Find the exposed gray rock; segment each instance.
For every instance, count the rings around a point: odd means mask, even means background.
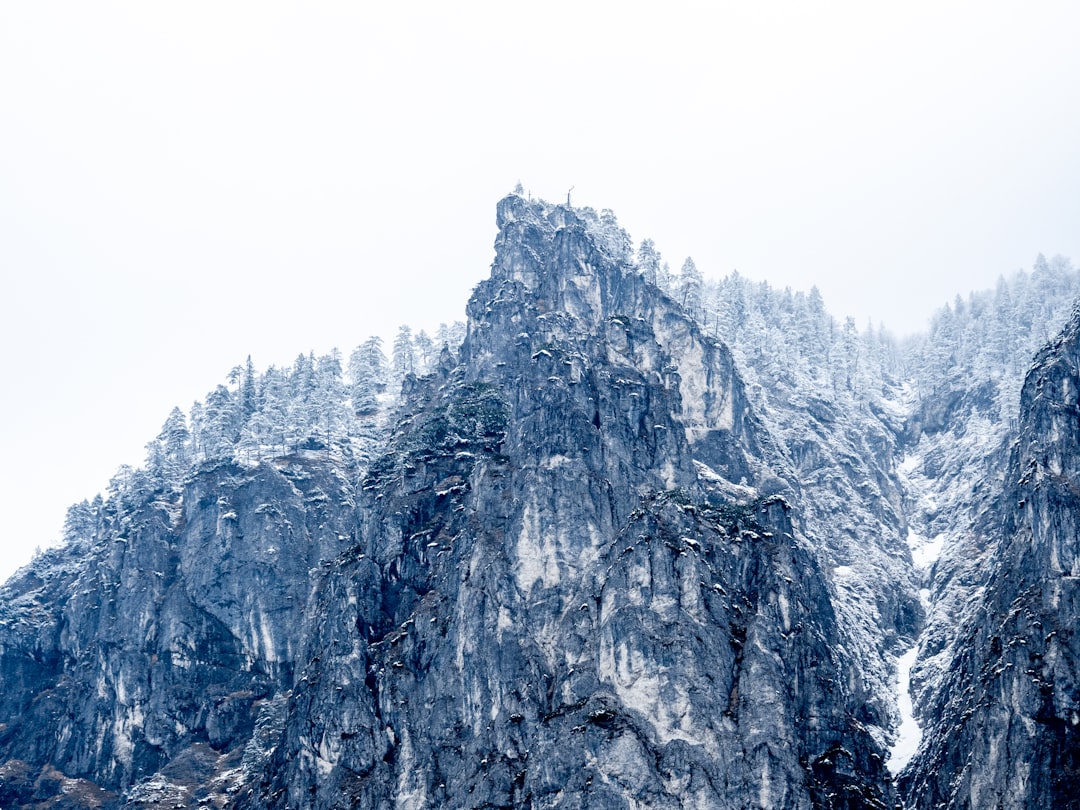
[[[921,710],[928,721],[923,747],[904,776],[905,791],[918,808],[983,808],[1080,807],[1080,682],[1076,673],[1080,651],[1074,630],[1080,609],[1080,487],[1080,316],[1077,312],[1060,337],[1038,355],[1022,389],[1019,439],[1013,447],[1003,490],[980,525],[990,549],[979,598],[961,626],[942,682]]]
[[[499,205],[500,234],[492,276],[473,296],[461,365],[446,377],[424,381],[413,390],[396,434],[365,480],[360,543],[325,570],[317,590],[309,659],[291,698],[283,742],[252,806],[459,807],[884,807],[889,802],[881,751],[866,730],[857,675],[838,653],[838,630],[823,576],[779,496],[761,498],[750,488],[788,490],[768,464],[781,461],[751,410],[729,354],[631,270],[604,254],[576,212],[510,197]],[[715,473],[700,481],[695,454]],[[724,492],[749,493],[749,502],[735,503]]]
[[[97,792],[84,806],[235,804],[254,806],[884,807],[890,794],[856,665],[845,658],[825,576],[786,504],[797,493],[791,466],[750,405],[730,353],[628,265],[614,226],[590,213],[510,197],[499,203],[497,261],[469,304],[468,336],[457,361],[448,354],[433,377],[406,382],[407,399],[385,451],[361,477],[335,454],[304,451],[250,469],[226,462],[194,469],[181,488],[138,488],[112,500],[88,538],[46,555],[5,587],[0,631],[0,752],[9,804],[74,794],[61,786],[78,779]]]
[[[0,612],[0,748],[3,760],[29,763],[34,776],[47,767],[64,776],[84,778],[116,794],[152,776],[160,786],[178,757],[192,756],[192,750],[213,751],[215,760],[248,744],[263,702],[291,686],[296,653],[304,636],[310,567],[336,552],[355,525],[347,483],[325,466],[294,462],[247,471],[228,464],[200,470],[193,475],[180,498],[163,492],[147,493],[140,501],[101,517],[95,541],[51,551],[4,586]],[[145,786],[128,795],[132,801],[147,794]]]

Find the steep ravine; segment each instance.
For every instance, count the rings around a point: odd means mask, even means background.
[[[967,591],[972,608],[961,613],[947,664],[922,696],[922,714],[928,719],[925,742],[903,776],[902,785],[913,807],[984,808],[1080,807],[1080,681],[1077,677],[1078,648],[1075,635],[1080,575],[1080,467],[1080,313],[1076,311],[1060,336],[1037,355],[1022,387],[1018,435],[1011,448],[1002,486],[975,520],[975,538],[982,538],[984,573]]]

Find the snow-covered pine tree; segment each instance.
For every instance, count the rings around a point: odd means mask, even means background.
[[[310,435],[315,435],[329,449],[336,437],[343,437],[347,434],[350,418],[346,404],[347,392],[343,377],[340,352],[334,348],[330,353],[319,358],[315,364],[311,411],[313,419]]]
[[[388,381],[387,361],[382,348],[382,339],[373,335],[357,347],[349,357],[349,375],[351,382],[349,390],[353,411],[359,416],[369,416],[375,413],[378,408],[378,398],[386,389]]]
[[[434,342],[422,328],[416,334],[413,342],[417,368],[417,374],[423,375],[431,372],[434,368],[438,356],[438,352]]]
[[[193,419],[194,430],[198,433],[198,445],[202,458],[207,459],[229,457],[239,436],[242,421],[241,405],[239,400],[225,385],[219,385],[207,395],[205,404],[198,420]]]
[[[679,277],[677,290],[680,303],[692,314],[700,318],[703,314],[702,307],[702,299],[703,277],[691,257],[687,257],[682,266]]]
[[[392,349],[392,368],[394,376],[399,380],[410,374],[414,374],[416,369],[416,363],[411,328],[407,325],[401,325],[395,338]]]
[[[191,460],[190,445],[191,434],[187,426],[187,419],[179,407],[174,407],[157,437],[146,445],[147,452],[146,471],[156,484],[169,489],[176,489],[189,468]]]
[[[648,283],[657,285],[661,268],[662,258],[652,239],[646,238],[640,243],[637,253],[637,262],[639,271]]]

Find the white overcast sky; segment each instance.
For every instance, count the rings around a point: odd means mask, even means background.
[[[487,274],[493,252],[495,202],[518,182],[544,197],[612,209],[635,240],[650,236],[675,268],[690,254],[706,275],[740,274],[801,290],[818,284],[832,313],[883,322],[898,334],[916,331],[941,303],[1031,263],[1038,252],[1080,258],[1080,6],[1072,2],[552,2],[69,2],[12,0],[0,4],[0,280],[6,367],[3,385],[0,577],[57,537],[66,506],[103,489],[119,463],[137,463],[173,405],[189,408],[250,353],[259,367],[290,362],[300,352],[348,351],[369,334],[391,335],[401,322],[429,329],[461,317],[471,287]]]

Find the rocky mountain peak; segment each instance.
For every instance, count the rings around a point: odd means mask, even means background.
[[[643,277],[630,261],[628,237],[611,214],[529,200],[512,194],[499,202],[497,220],[500,227],[490,279],[478,286],[469,305],[471,360],[482,367],[510,337],[546,358],[554,347],[570,354],[561,360],[574,365],[573,355],[590,355],[606,364],[633,369],[644,384],[661,386],[673,400],[670,413],[692,450],[692,455],[735,483],[761,483],[773,491],[784,490],[783,461],[749,405],[744,385],[728,348],[708,335],[686,310]],[[516,302],[504,323],[501,314],[511,300]],[[489,331],[501,323],[500,337],[493,341]],[[668,430],[667,419],[659,418],[656,425]],[[528,319],[532,332],[521,326]]]

